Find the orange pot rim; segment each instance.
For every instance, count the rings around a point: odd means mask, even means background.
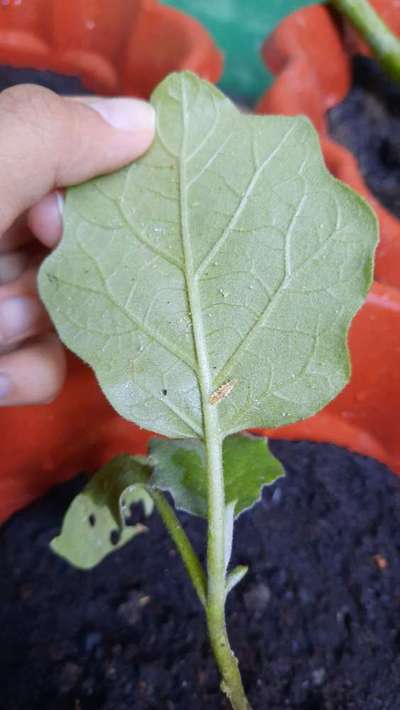
[[[86,87],[94,93],[148,96],[150,83],[153,87],[157,82],[147,82],[144,74],[153,75],[157,68],[161,70],[159,80],[166,66],[168,71],[184,69],[193,71],[213,82],[217,81],[222,73],[224,58],[205,28],[194,18],[155,0],[136,0],[128,5],[126,0],[98,0],[96,4],[91,0],[54,0],[50,12],[46,0],[35,0],[35,3],[11,3],[0,7],[0,64],[51,71],[65,75],[79,76]],[[170,58],[160,52],[166,39]],[[134,57],[144,52],[146,61],[137,63]],[[135,70],[140,68],[141,77],[135,75]]]

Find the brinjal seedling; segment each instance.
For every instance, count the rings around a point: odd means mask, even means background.
[[[176,544],[204,610],[213,651],[222,676],[222,687],[235,710],[249,709],[236,660],[230,648],[225,621],[226,596],[245,574],[246,567],[229,568],[235,519],[258,500],[262,487],[283,474],[281,464],[270,454],[266,439],[240,433],[251,427],[275,427],[301,419],[318,411],[342,389],[349,377],[347,334],[351,320],[361,305],[370,285],[377,230],[376,218],[363,200],[327,172],[313,126],[303,117],[243,115],[218,89],[190,73],[172,74],[155,89],[152,98],[157,117],[157,136],[148,154],[126,168],[68,191],[63,242],[40,268],[40,293],[65,344],[93,367],[103,392],[120,415],[167,438],[152,440],[148,458],[121,455],[97,473],[68,509],[61,534],[52,543],[53,549],[78,567],[89,568],[143,530],[143,525],[127,526],[126,519],[131,503],[141,501],[147,515],[155,505]],[[178,508],[208,519],[207,566],[205,571],[164,492],[170,491]],[[109,538],[118,529],[119,539]]]

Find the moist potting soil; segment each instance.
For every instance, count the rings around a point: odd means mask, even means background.
[[[249,564],[250,572],[230,596],[227,613],[230,634],[254,710],[399,710],[400,701],[400,480],[381,464],[330,445],[273,441],[272,449],[285,465],[288,475],[264,491],[262,502],[239,518],[235,535],[234,563]],[[156,513],[147,522],[149,530],[89,572],[75,570],[49,550],[49,541],[59,530],[68,503],[85,482],[83,476],[53,489],[47,496],[13,517],[0,532],[0,710],[220,710],[228,708],[218,689],[218,678],[208,645],[203,615],[177,554]],[[197,549],[203,554],[204,522],[185,515],[180,516]]]
[[[357,160],[361,174],[372,193],[380,200],[382,204],[400,219],[400,86],[391,81],[379,67],[375,61],[367,57],[355,56],[353,63],[353,81],[351,90],[342,102],[330,110],[328,114],[329,132],[332,138],[349,149]]]
[[[83,87],[80,77],[63,75],[50,71],[39,70],[27,68],[18,68],[4,65],[0,67],[0,91],[15,85],[30,83],[40,85],[61,94],[70,95],[79,95],[92,93]]]

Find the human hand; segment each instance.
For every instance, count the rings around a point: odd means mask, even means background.
[[[63,188],[120,168],[142,154],[151,144],[154,134],[154,111],[149,104],[136,99],[63,98],[46,89],[29,85],[21,85],[4,91],[0,95],[0,406],[45,403],[55,398],[63,384],[65,375],[65,357],[62,345],[52,330],[50,321],[37,296],[37,270],[48,249],[55,246],[62,235]]]

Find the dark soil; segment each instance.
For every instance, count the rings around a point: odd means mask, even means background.
[[[329,111],[329,131],[332,138],[347,147],[356,157],[360,170],[370,190],[390,212],[400,219],[400,86],[389,80],[374,60],[364,57],[355,57],[353,67],[353,85],[345,100]]]
[[[25,68],[18,68],[4,65],[0,67],[0,91],[15,85],[27,83],[36,84],[65,95],[79,95],[91,93],[83,86],[81,81],[78,77],[74,76],[61,75],[55,72]]]
[[[251,565],[250,573],[231,596],[228,613],[231,638],[241,664],[244,680],[255,710],[400,710],[400,480],[377,462],[328,445],[276,442],[272,446],[287,468],[287,476],[265,491],[262,502],[238,520],[234,561]],[[218,679],[209,651],[201,608],[187,582],[181,563],[156,514],[150,518],[149,531],[107,559],[92,572],[76,571],[49,551],[48,542],[58,532],[65,509],[84,481],[83,477],[54,489],[48,496],[17,515],[2,529],[0,540],[0,710],[220,710],[227,707],[218,690]],[[202,550],[203,522],[181,516],[197,547]]]

